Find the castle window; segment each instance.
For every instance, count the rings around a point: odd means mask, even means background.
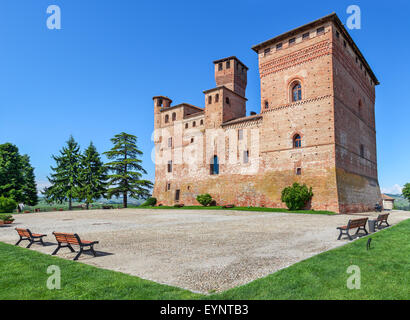
[[[360,146],[360,156],[364,158],[364,146],[362,143]]]
[[[212,104],[212,97],[210,94],[208,97],[208,104]]]
[[[302,173],[302,169],[300,168],[296,168],[296,175],[299,175],[299,177]]]
[[[268,109],[269,107],[269,103],[266,99],[265,104],[265,109]]]
[[[167,168],[168,173],[172,172],[172,161],[168,161]]]
[[[302,100],[302,88],[300,82],[296,82],[292,87],[292,101],[294,102]]]
[[[162,106],[163,102],[163,100],[161,99],[159,99],[157,104],[158,106]]]
[[[242,140],[243,138],[243,129],[239,129],[241,130],[238,130],[238,140]]]
[[[194,121],[192,125],[192,127],[196,127],[196,121]]]
[[[218,64],[218,69],[219,71],[223,70],[223,64],[221,63]]]
[[[289,46],[294,45],[296,42],[296,38],[291,38],[289,41]]]
[[[176,119],[176,113],[174,113],[176,112],[172,113],[172,121],[175,121]]]
[[[362,101],[360,100],[359,99],[358,106],[359,115],[361,115],[362,111]]]
[[[337,30],[336,32],[336,38],[339,39],[340,38],[340,34]]]
[[[168,147],[172,147],[172,137],[171,137],[169,138],[168,139]]]
[[[178,190],[180,189],[176,190],[175,195],[175,201],[179,201],[180,199],[180,190]]]
[[[302,36],[302,40],[306,40],[309,39],[310,35],[310,33],[308,32],[304,33]]]
[[[243,163],[245,163],[245,164],[249,162],[249,151],[247,150],[243,152]]]
[[[185,125],[185,129],[188,129],[189,124],[187,122]]]
[[[226,104],[230,104],[230,100],[229,97],[226,97]]]
[[[203,123],[203,120],[200,120],[200,125],[203,125],[204,121]]]
[[[282,43],[280,43],[276,45],[276,50],[281,50],[282,48]]]
[[[169,115],[167,115],[169,114],[165,115],[165,123],[168,123],[169,121]]]
[[[219,100],[219,94],[216,94],[215,97],[215,102],[218,102]]]
[[[296,148],[301,148],[302,146],[302,140],[300,135],[298,134],[296,134],[293,139],[293,147]]]
[[[347,46],[347,44],[345,40],[344,39],[343,44],[344,48],[348,47]]]
[[[230,61],[227,61],[226,64],[226,69],[230,69]]]
[[[169,183],[167,183],[166,187],[166,191],[169,191],[171,188],[171,184]]]
[[[264,56],[267,56],[270,52],[270,48],[266,48],[264,51]]]
[[[218,156],[216,155],[215,154],[212,160],[212,163],[210,165],[210,174],[213,175],[218,175],[219,173],[219,167]]]
[[[191,138],[190,142],[193,143],[194,142],[194,138]]]
[[[325,30],[325,28],[323,27],[321,27],[317,29],[317,35],[319,35],[324,34]]]

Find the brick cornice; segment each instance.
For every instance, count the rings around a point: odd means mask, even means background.
[[[276,107],[273,107],[268,109],[264,109],[261,113],[262,114],[282,110],[284,109],[293,107],[306,104],[309,103],[314,102],[328,98],[332,97],[333,96],[329,94],[329,95],[320,96],[315,98],[309,99],[300,100],[300,101]]]

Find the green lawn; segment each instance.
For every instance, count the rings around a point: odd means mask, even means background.
[[[97,268],[80,263],[42,254],[31,250],[0,243],[0,299],[410,299],[410,219],[395,226],[372,235],[372,250],[366,251],[367,237],[358,240],[336,249],[321,254],[291,266],[266,277],[222,293],[206,296],[192,293],[188,291],[164,285],[116,272]],[[62,273],[62,290],[47,290],[46,285],[47,275],[46,270],[49,265],[59,265]],[[358,265],[361,270],[361,290],[351,290],[347,288],[346,281],[350,275],[346,272],[349,265]]]
[[[206,207],[202,206],[186,206],[182,207],[166,206],[139,206],[134,209],[157,209],[159,210],[164,209],[187,210],[193,210],[191,209],[200,210],[224,210],[243,211],[266,212],[283,212],[287,213],[310,214],[316,214],[333,215],[337,215],[337,213],[329,211],[302,210],[290,210],[282,208],[278,208],[256,207],[244,207],[224,208],[221,206],[210,206]]]

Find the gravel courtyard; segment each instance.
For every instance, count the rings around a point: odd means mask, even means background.
[[[376,213],[331,216],[278,213],[207,210],[180,210],[119,209],[115,210],[102,210],[42,213],[15,215],[16,221],[11,227],[0,227],[0,241],[13,244],[19,239],[14,227],[29,228],[32,232],[49,234],[44,240],[49,244],[45,247],[35,244],[30,248],[50,255],[57,246],[52,231],[77,233],[85,240],[96,240],[100,242],[96,247],[98,258],[84,253],[78,261],[99,267],[119,271],[158,282],[204,293],[224,290],[247,283],[324,251],[346,244],[348,240],[337,241],[338,233],[336,227],[346,224],[349,218],[356,218],[364,216],[375,217]],[[391,225],[410,218],[410,212],[393,211],[388,219]],[[76,254],[63,247],[57,255],[71,260]],[[29,242],[22,242],[21,246],[26,246]]]

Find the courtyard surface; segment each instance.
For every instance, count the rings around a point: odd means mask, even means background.
[[[48,234],[45,247],[35,244],[30,248],[50,255],[57,246],[52,231],[77,233],[85,240],[96,240],[100,242],[96,247],[98,258],[85,254],[80,257],[79,261],[90,265],[122,272],[161,283],[184,288],[200,293],[218,292],[244,284],[327,250],[350,242],[345,239],[337,241],[338,233],[336,227],[347,224],[348,219],[367,216],[371,219],[377,217],[377,213],[329,216],[325,215],[209,210],[191,210],[119,209],[84,211],[40,213],[13,216],[17,219],[12,226],[0,228],[0,241],[13,244],[19,239],[14,227],[29,228],[32,232]],[[389,223],[393,225],[410,218],[410,212],[395,211],[390,214]],[[59,250],[58,256],[69,259],[76,255],[66,248]],[[25,246],[28,242],[22,242],[21,246]]]

